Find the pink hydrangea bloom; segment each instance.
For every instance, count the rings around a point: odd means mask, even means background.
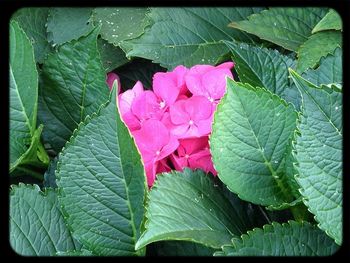
[[[233,74],[232,76],[231,70],[235,64],[232,62],[227,62],[215,67],[210,65],[197,65],[192,67],[189,71],[185,78],[186,83],[187,87],[193,95],[198,95],[205,96],[211,103],[217,102],[222,98],[225,93],[226,87],[226,77],[229,77],[233,79]]]
[[[231,68],[235,65],[231,62],[227,62],[215,67],[210,65],[197,65],[189,69],[183,66],[177,66],[172,72],[158,72],[153,77],[153,90],[144,90],[142,84],[138,81],[133,88],[119,95],[118,102],[122,117],[135,139],[136,144],[141,154],[146,173],[148,186],[152,186],[157,174],[169,171],[174,168],[181,171],[185,166],[194,169],[199,169],[216,174],[211,158],[208,141],[208,136],[211,132],[212,122],[216,106],[226,91],[226,77],[232,78]],[[118,75],[114,74],[108,75],[108,83],[110,87]]]
[[[182,171],[184,167],[188,167],[192,169],[196,169],[198,168],[203,170],[206,172],[210,172],[216,175],[217,173],[214,168],[211,158],[211,154],[209,150],[208,137],[206,136],[201,138],[189,139],[185,139],[179,140],[180,144],[176,152],[171,155],[172,164],[173,163],[176,170]]]
[[[170,119],[172,124],[171,131],[177,138],[185,138],[200,137],[209,134],[211,130],[211,126],[213,114],[212,107],[211,103],[203,96],[194,96],[184,100],[180,100],[170,107]]]
[[[148,183],[148,185],[152,185],[154,181],[158,163],[161,160],[168,156],[176,150],[179,144],[178,140],[173,136],[171,134],[164,124],[158,120],[150,119],[145,121],[142,125],[141,129],[133,132],[134,137],[139,150],[140,150],[145,167]]]

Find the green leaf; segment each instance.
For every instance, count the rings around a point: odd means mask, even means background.
[[[17,12],[13,14],[12,19],[18,22],[20,26],[24,31],[30,40],[34,48],[35,60],[39,63],[43,63],[43,62],[47,55],[51,50],[51,48],[47,39],[46,25],[49,9],[41,7],[42,8],[20,8]]]
[[[334,9],[330,9],[329,11],[322,19],[314,28],[312,31],[313,34],[321,31],[330,30],[342,30],[342,20],[339,14]]]
[[[342,65],[342,48],[337,47],[333,54],[329,54],[325,57],[322,57],[319,63],[319,67],[315,69],[309,69],[301,75],[307,80],[318,86],[322,84],[326,84],[337,83],[342,84],[343,82],[342,78],[343,74]]]
[[[241,82],[248,83],[255,87],[263,87],[278,95],[287,101],[292,103],[299,110],[301,98],[297,88],[291,87],[291,83],[288,72],[288,68],[295,68],[295,61],[275,50],[254,46],[243,43],[224,41],[224,42],[230,50],[232,54],[232,59],[235,63],[235,69],[237,72]]]
[[[148,8],[134,8],[136,7],[129,8],[121,7],[113,8],[110,7],[106,8],[95,8],[93,12],[93,20],[95,24],[101,24],[101,37],[106,40],[113,45],[118,46],[124,41],[135,38],[143,34],[145,28],[149,23],[149,18],[145,15],[149,12]]]
[[[134,59],[129,63],[124,66],[119,68],[115,71],[120,78],[121,84],[123,90],[130,89],[135,85],[137,81],[141,81],[145,89],[151,89],[152,87],[153,75],[158,72],[164,72],[167,70],[156,64],[151,62],[151,61],[143,59]]]
[[[105,72],[109,72],[129,62],[129,60],[125,57],[125,53],[118,47],[114,46],[103,39],[98,39],[97,41],[99,53],[100,53],[102,63],[105,70]]]
[[[211,177],[200,170],[192,171],[186,167],[182,173],[175,171],[158,175],[157,180],[153,186],[149,196],[149,200],[146,215],[145,230],[136,244],[136,248],[141,248],[153,242],[168,240],[178,240],[195,242],[209,247],[218,248],[222,245],[230,243],[231,238],[235,235],[240,235],[250,228],[250,219],[245,210],[242,211],[243,202],[236,198],[235,206],[231,203]]]
[[[74,40],[59,47],[58,51],[49,55],[48,59],[45,61],[42,72],[42,81],[39,94],[39,108],[38,115],[40,120],[44,125],[43,137],[44,141],[50,143],[53,149],[58,153],[77,127],[80,122],[84,120],[86,116],[91,114],[97,111],[101,104],[107,102],[109,90],[106,81],[106,75],[100,60],[100,56],[97,49],[97,43],[98,27],[86,36],[82,37],[78,40]]]
[[[243,19],[252,14],[263,9],[260,8],[211,8],[152,8],[149,16],[152,21],[152,24],[141,37],[126,42],[121,45],[122,49],[127,52],[127,57],[140,57],[152,60],[164,67],[171,69],[180,64],[187,66],[192,66],[196,64],[210,64],[214,65],[219,58],[229,52],[227,48],[220,40],[235,40],[247,42],[254,42],[255,38],[243,32],[226,27],[231,20]]]
[[[135,244],[140,234],[140,228],[144,212],[144,200],[147,189],[143,167],[140,155],[128,130],[120,119],[115,100],[116,99],[115,87],[112,96],[113,100],[96,114],[89,117],[81,124],[60,154],[56,174],[56,182],[60,190],[59,200],[67,217],[67,222],[72,229],[74,235],[86,248],[96,255],[141,255],[145,252],[141,250],[135,251]]]
[[[91,31],[93,27],[91,22],[91,18],[92,8],[50,8],[49,15],[47,21],[47,26],[48,40],[54,45],[59,45],[72,40],[80,38],[82,36],[87,35]]]
[[[241,199],[257,204],[266,206],[271,205],[275,206],[294,201],[284,170],[284,162],[287,144],[296,127],[297,114],[292,105],[288,104],[277,96],[262,88],[254,88],[248,84],[242,84],[227,78],[227,92],[218,106],[215,115],[210,142],[213,161],[219,177],[228,187],[231,191],[238,194]]]
[[[24,31],[19,26],[18,22],[12,21],[10,24],[10,67],[9,71],[10,85],[10,125],[9,129],[10,135],[10,173],[22,163],[37,159],[37,148],[42,147],[40,143],[40,134],[43,127],[36,129],[37,101],[38,87],[38,75],[34,58],[33,48]],[[41,160],[44,166],[48,163],[48,158],[45,151],[39,153],[39,166],[42,166]]]
[[[298,59],[297,68],[298,72],[303,72],[309,68],[314,68],[319,62],[322,57],[334,52],[337,47],[341,47],[342,43],[342,36],[341,32],[337,31],[324,31],[311,35],[306,42],[302,44],[298,50]]]
[[[25,185],[21,183],[17,186],[13,185],[10,194],[10,243],[15,252],[27,256],[52,256],[58,251],[72,250],[76,249],[74,242],[70,233],[66,226],[58,204],[56,191],[51,189],[47,189],[42,193],[37,185]]]
[[[235,18],[229,26],[255,35],[263,39],[274,43],[288,50],[297,51],[301,44],[305,42],[311,34],[311,32],[314,27],[322,18],[328,10],[324,8],[296,8],[292,7],[290,8],[283,7],[279,8],[270,8],[269,10],[265,10],[258,14],[254,14],[248,17],[248,20],[239,21]]]
[[[305,80],[296,73],[291,70],[291,75],[302,95],[303,101],[302,107],[303,107],[302,117],[298,126],[300,133],[296,140],[295,149],[295,156],[298,163],[296,167],[298,174],[296,178],[301,187],[300,191],[304,198],[304,202],[315,216],[316,221],[319,222],[319,227],[327,233],[330,237],[334,238],[337,244],[341,244],[342,240],[342,152],[343,133],[342,135],[342,93],[335,87],[329,88],[325,86],[320,88]]]
[[[59,251],[55,254],[58,256],[74,256],[72,257],[77,256],[94,256],[91,251],[89,251],[85,249],[81,249],[81,250],[62,251]]]
[[[242,235],[241,239],[232,239],[232,245],[222,247],[222,251],[215,253],[216,256],[329,256],[333,254],[337,251],[338,247],[334,242],[315,226],[307,222],[302,222],[288,221],[290,222],[281,224],[274,222],[270,225],[265,225],[262,229],[256,228],[246,234]]]
[[[183,241],[164,241],[162,242],[156,242],[154,243],[155,255],[158,256],[211,256],[215,253],[215,249],[204,246],[203,245],[191,242]],[[149,247],[146,248],[149,250]]]

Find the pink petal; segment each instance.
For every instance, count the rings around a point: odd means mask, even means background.
[[[114,81],[117,81],[118,86],[118,90],[117,94],[119,93],[121,89],[121,85],[119,76],[113,72],[111,72],[107,74],[107,78],[106,82],[110,90],[112,90],[113,85]]]
[[[137,81],[137,82],[132,89],[127,90],[119,95],[118,98],[119,105],[120,111],[123,114],[130,111],[132,103],[134,100],[136,98],[144,92],[142,83],[139,81]]]
[[[173,125],[170,131],[171,133],[171,134],[180,139],[180,138],[193,137],[190,130],[190,125],[188,124],[181,124],[179,125]]]
[[[174,136],[170,135],[170,137],[168,141],[163,147],[160,152],[158,159],[162,159],[168,156],[176,150],[179,145],[179,143],[177,139]]]
[[[211,159],[211,155],[209,151],[210,150],[204,150],[192,156],[191,157],[189,161],[190,166],[188,166],[192,169],[194,169],[198,168],[203,170],[206,172],[211,172],[215,175],[217,174],[216,170],[215,170]]]
[[[171,171],[171,169],[168,164],[168,162],[167,164],[168,158],[164,158],[166,159],[163,159],[159,161],[158,162],[157,169],[156,173],[159,174],[157,173],[162,173]]]
[[[187,100],[179,100],[169,108],[170,118],[172,123],[176,125],[180,124],[187,123],[190,121],[190,117],[185,110],[185,105],[187,102]]]
[[[204,148],[209,148],[208,140],[208,136],[205,136],[198,138],[184,139],[180,140],[180,145],[178,149],[178,152],[179,156],[185,156],[186,154],[190,155],[202,150],[206,149]]]
[[[146,171],[147,183],[150,188],[153,184],[155,180],[156,174],[157,164],[155,162],[151,161],[150,162],[144,163],[145,173]]]
[[[174,165],[175,170],[180,171],[182,171],[184,167],[188,167],[188,162],[186,158],[177,156],[176,154],[172,154],[171,156],[170,154],[170,160],[171,160],[173,165]]]
[[[149,161],[151,159],[156,159],[160,154],[163,147],[164,146],[169,143],[170,138],[170,134],[164,124],[157,120],[150,119],[145,121],[142,125],[141,129],[134,132],[133,134],[137,145],[145,161]]]
[[[136,97],[131,106],[131,110],[134,115],[139,118],[140,121],[144,121],[148,119],[160,119],[163,113],[159,107],[159,104],[155,95],[152,91],[147,90],[142,93],[137,97]]]
[[[224,68],[230,70],[234,67],[234,62],[229,62],[231,61],[227,62],[226,62],[216,66],[216,68]]]
[[[122,119],[131,132],[135,131],[141,128],[141,125],[138,119],[130,112],[126,112],[125,114],[122,114]]]
[[[153,80],[153,90],[156,95],[157,95],[161,102],[165,103],[163,107],[166,106],[172,105],[176,100],[179,94],[180,89],[177,85],[177,84],[173,79],[170,73],[159,72],[154,75]]]
[[[212,120],[210,117],[209,119],[196,121],[196,125],[198,130],[197,132],[197,136],[199,137],[207,135],[211,133],[212,125]]]
[[[209,97],[216,100],[216,99],[220,99],[224,94],[226,90],[226,77],[228,77],[233,78],[232,74],[230,70],[225,68],[218,68],[220,69],[215,69],[208,72],[202,76],[202,81],[204,89],[208,92]]]
[[[209,118],[212,114],[212,106],[210,102],[205,97],[201,96],[194,96],[185,101],[185,102],[184,106],[185,110],[193,121],[201,120]]]

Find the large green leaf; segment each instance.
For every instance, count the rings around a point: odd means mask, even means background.
[[[187,66],[192,66],[196,64],[215,64],[218,59],[228,52],[227,46],[219,40],[235,40],[249,42],[253,42],[255,38],[243,32],[226,27],[233,20],[241,20],[254,13],[263,9],[261,8],[211,8],[152,8],[149,15],[152,21],[152,24],[141,37],[122,43],[122,48],[127,52],[127,56],[132,57],[141,57],[152,60],[169,69],[171,69],[180,64]]]
[[[298,127],[301,135],[296,138],[295,153],[296,159],[298,163],[296,167],[298,172],[296,179],[301,187],[300,191],[304,198],[304,202],[315,216],[316,221],[318,221],[321,228],[339,244],[341,244],[342,240],[342,148],[343,137],[342,130],[342,94],[336,87],[329,88],[325,86],[320,88],[305,80],[292,70],[291,75],[302,95],[303,101],[302,107],[303,107],[302,117]]]
[[[28,256],[34,255],[45,256],[53,256],[59,251],[64,251],[77,249],[75,243],[69,231],[66,226],[57,201],[57,194],[55,190],[47,189],[42,193],[37,185],[25,185],[20,183],[18,186],[13,185],[10,194],[10,243],[15,252]]]
[[[10,135],[10,173],[23,162],[27,161],[37,160],[37,148],[42,147],[40,140],[41,128],[36,128],[37,105],[38,89],[38,75],[34,58],[33,48],[24,31],[19,26],[18,22],[12,21],[10,24],[10,65],[9,69],[10,91],[10,125],[9,129]],[[39,159],[41,158],[43,162],[47,164],[48,160],[45,151],[40,152]],[[40,159],[37,164],[41,165]]]
[[[297,114],[291,104],[287,104],[277,96],[262,88],[255,88],[247,84],[239,83],[227,78],[227,92],[218,106],[215,115],[210,142],[213,161],[219,177],[228,187],[232,191],[238,194],[241,199],[260,205],[271,205],[276,206],[286,203],[292,202],[293,198],[290,187],[286,179],[286,174],[284,170],[286,147],[296,127]]]
[[[302,74],[303,78],[309,81],[318,86],[322,84],[329,84],[334,83],[343,84],[343,76],[342,63],[343,65],[342,56],[342,48],[336,48],[333,54],[329,54],[325,57],[321,58],[319,63],[319,67],[315,69],[310,69],[306,71]]]
[[[77,39],[82,36],[88,34],[92,29],[91,16],[92,12],[92,8],[50,8],[49,15],[47,21],[47,26],[48,40],[54,45],[59,45],[72,40]]]
[[[20,8],[17,12],[13,14],[12,19],[18,22],[20,26],[25,32],[29,39],[30,39],[34,49],[35,58],[37,62],[42,63],[48,54],[52,50],[47,39],[46,26],[49,9],[40,7],[42,8]]]
[[[314,33],[326,30],[342,30],[342,20],[339,14],[334,9],[330,9],[329,11],[322,19],[314,28],[312,31],[312,33]]]
[[[197,243],[184,241],[163,241],[161,242],[157,242],[153,243],[154,254],[151,254],[151,256],[211,256],[215,253],[215,249],[207,247]],[[146,250],[149,251],[149,245]]]
[[[118,46],[124,41],[135,38],[143,34],[145,28],[149,23],[149,18],[145,15],[149,12],[148,8],[139,8],[131,7],[133,8],[117,7],[110,7],[106,8],[95,8],[93,12],[93,19],[95,24],[101,24],[101,34],[102,38],[106,40],[113,45]]]
[[[260,13],[249,16],[247,20],[240,21],[236,19],[234,19],[230,26],[255,35],[261,38],[272,42],[289,50],[296,51],[302,43],[306,41],[311,34],[311,32],[314,27],[322,18],[328,10],[324,8],[298,8],[292,7],[290,8],[282,7],[280,8],[271,8]]]
[[[258,47],[243,43],[224,41],[232,53],[232,58],[235,63],[235,69],[237,72],[241,82],[246,82],[255,87],[263,87],[278,95],[287,101],[292,103],[299,110],[301,98],[297,88],[291,86],[291,81],[289,78],[288,68],[295,68],[295,61],[288,57],[283,55],[276,50]]]
[[[195,242],[209,247],[218,248],[222,245],[230,243],[231,238],[235,235],[239,236],[251,227],[249,214],[244,203],[236,197],[233,203],[223,193],[223,189],[216,184],[212,177],[199,170],[192,171],[187,168],[181,173],[176,171],[159,175],[150,192],[146,216],[145,230],[136,244],[136,248],[141,248],[153,242],[168,240],[178,240]]]
[[[141,250],[135,251],[135,244],[140,235],[140,228],[144,212],[144,200],[147,189],[143,167],[140,155],[128,130],[120,119],[115,100],[116,96],[114,91],[112,100],[107,106],[103,106],[99,112],[86,119],[78,128],[59,156],[56,174],[57,180],[56,182],[60,190],[59,199],[67,218],[67,222],[71,228],[75,237],[89,250],[95,255],[141,255],[145,252]]]
[[[232,244],[229,246],[223,246],[222,251],[214,253],[217,256],[329,256],[337,251],[338,247],[332,240],[315,226],[307,222],[301,222],[289,221],[288,223],[280,224],[275,222],[270,225],[265,225],[262,229],[256,228],[246,234],[242,235],[241,239],[232,239]]]
[[[309,68],[314,68],[319,62],[322,57],[334,52],[337,47],[341,47],[342,43],[342,36],[341,32],[337,31],[324,31],[311,35],[306,42],[302,44],[298,50],[298,59],[297,68],[298,72],[303,72]]]
[[[130,61],[126,58],[125,54],[120,48],[108,43],[106,40],[99,38],[97,42],[98,46],[98,48],[103,66],[106,72],[109,72],[129,62]]]
[[[42,77],[42,81],[39,94],[39,106],[38,115],[40,120],[44,125],[43,137],[44,141],[50,143],[53,149],[59,152],[80,122],[84,120],[86,116],[91,114],[97,111],[101,104],[107,102],[109,91],[106,82],[106,75],[100,60],[100,56],[98,52],[96,39],[98,34],[98,28],[87,35],[71,42],[66,43],[59,47],[58,51],[49,55],[43,66]]]

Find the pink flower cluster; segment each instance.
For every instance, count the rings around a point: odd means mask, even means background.
[[[153,91],[144,89],[142,83],[138,80],[133,88],[118,95],[119,108],[123,120],[129,129],[135,140],[143,159],[149,187],[153,185],[156,174],[174,169],[181,171],[184,167],[199,168],[207,172],[211,172],[216,175],[211,158],[208,141],[208,135],[210,134],[214,112],[218,103],[225,93],[226,85],[226,77],[233,78],[231,71],[234,65],[232,62],[227,62],[215,67],[210,65],[196,65],[189,69],[183,66],[178,66],[171,72],[158,72],[153,77]],[[114,73],[108,73],[107,83],[111,88],[115,79],[120,83],[118,76]]]

